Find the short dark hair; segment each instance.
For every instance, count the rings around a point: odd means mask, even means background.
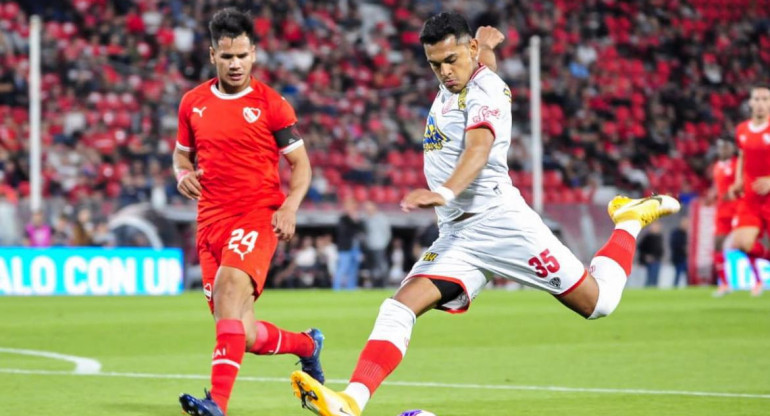
[[[209,23],[209,29],[211,36],[212,46],[215,48],[219,40],[225,37],[231,38],[235,38],[245,33],[251,43],[254,41],[254,30],[253,21],[249,12],[245,12],[232,8],[225,8],[215,13]]]
[[[770,83],[757,83],[753,84],[750,90],[752,92],[757,89],[765,89],[770,90]]]
[[[472,36],[469,25],[463,16],[455,12],[443,12],[430,18],[425,22],[420,34],[420,42],[423,44],[434,44],[439,42],[453,34],[458,41],[464,36]]]

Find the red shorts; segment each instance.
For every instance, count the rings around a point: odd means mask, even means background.
[[[760,231],[768,230],[770,223],[770,198],[757,199],[751,198],[743,198],[738,201],[735,217],[732,224],[733,228],[748,227],[755,227],[760,229]]]
[[[250,276],[254,283],[254,294],[257,298],[263,289],[269,267],[277,245],[277,237],[273,231],[272,222],[273,210],[260,209],[240,216],[231,217],[208,225],[198,230],[197,235],[197,245],[202,273],[203,290],[211,310],[213,313],[213,303],[212,294],[216,275],[220,266],[226,266],[236,268],[245,272]]]
[[[727,236],[732,230],[733,226],[732,224],[736,213],[737,203],[730,203],[728,204],[722,204],[717,206],[715,233],[716,236]]]

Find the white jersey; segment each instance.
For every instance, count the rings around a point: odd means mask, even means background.
[[[482,126],[489,128],[494,136],[494,143],[487,163],[475,180],[448,205],[436,207],[439,224],[452,220],[467,212],[478,213],[501,204],[514,193],[518,194],[508,175],[507,155],[510,144],[512,123],[511,112],[511,92],[503,80],[493,71],[482,65],[477,69],[464,89],[459,94],[454,94],[442,86],[432,105],[426,124],[423,143],[424,153],[424,172],[430,189],[434,190],[443,185],[454,172],[461,154],[465,148],[465,135],[467,131]]]

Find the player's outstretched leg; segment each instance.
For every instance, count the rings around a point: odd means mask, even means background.
[[[680,204],[676,199],[665,195],[656,195],[647,198],[633,199],[623,196],[616,197],[608,204],[608,212],[616,226],[608,241],[595,255],[591,262],[589,271],[596,281],[599,288],[598,298],[593,313],[587,318],[594,319],[606,316],[613,312],[620,301],[627,278],[630,274],[636,247],[636,238],[643,227],[662,217],[680,211]]]
[[[326,382],[320,360],[320,356],[323,346],[324,336],[319,329],[313,328],[303,332],[293,332],[282,329],[267,321],[256,321],[256,339],[248,352],[258,355],[269,355],[292,354],[299,357],[303,371],[321,383]]]
[[[291,382],[294,393],[301,401],[303,407],[308,409],[314,413],[321,416],[360,416],[361,412],[354,399],[343,392],[336,392],[322,385],[312,377],[306,373],[301,371],[294,371],[291,376]]]
[[[184,412],[190,415],[203,416],[224,416],[224,412],[220,408],[217,403],[213,401],[209,392],[204,390],[205,394],[205,399],[200,399],[188,394],[181,394],[179,400]]]

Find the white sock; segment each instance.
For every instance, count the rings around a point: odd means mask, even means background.
[[[592,259],[590,267],[591,273],[599,287],[599,294],[595,309],[588,319],[597,319],[608,315],[612,313],[620,302],[627,279],[624,269],[614,260],[608,257],[602,256],[598,256]],[[622,224],[633,221],[625,221],[620,224]],[[633,222],[638,224],[637,220]]]
[[[363,411],[364,407],[368,402],[371,396],[371,394],[368,389],[363,383],[353,382],[348,385],[344,391],[344,393],[350,396],[358,404],[359,410]]]
[[[412,329],[416,322],[416,316],[410,308],[403,304],[391,298],[384,300],[381,306],[372,331],[369,337],[369,341],[373,340],[386,341],[394,345],[401,353],[402,357],[405,355],[411,335]],[[356,382],[352,382],[346,388],[344,392],[354,399],[354,400],[362,412],[372,394],[364,384]]]
[[[413,311],[405,305],[393,299],[387,298],[382,304],[377,318],[368,340],[381,340],[390,342],[400,350],[403,356],[405,355],[411,335],[412,330],[417,318]]]
[[[615,229],[620,229],[625,231],[632,235],[636,239],[642,228],[641,222],[636,220],[627,220],[625,221],[621,221],[620,223],[616,224]]]

